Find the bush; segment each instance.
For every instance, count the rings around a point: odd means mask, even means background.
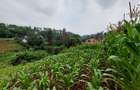
[[[53,54],[57,54],[62,51],[65,47],[63,46],[48,46],[43,49],[47,50],[48,53]]]
[[[12,65],[17,65],[23,63],[34,61],[39,60],[47,56],[48,54],[44,51],[23,51],[25,52],[18,53],[16,56],[11,62]]]

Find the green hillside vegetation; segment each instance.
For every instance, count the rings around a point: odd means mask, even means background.
[[[34,42],[27,43],[24,45],[19,42],[22,46],[23,45],[26,49],[19,51],[11,51],[6,53],[0,54],[0,90],[140,90],[140,18],[139,12],[137,8],[131,9],[131,3],[130,6],[130,20],[125,20],[120,21],[117,25],[111,25],[108,31],[102,37],[101,42],[94,45],[88,45],[79,43],[79,37],[75,34],[70,34],[69,38],[65,38],[65,40],[60,44],[52,42],[59,39],[52,39],[53,36],[47,35],[43,36],[46,37],[44,42],[40,44],[40,40],[41,39],[37,37],[39,40],[33,40]],[[54,47],[64,47],[57,53],[52,53],[51,51],[54,51]],[[17,40],[17,42],[20,38],[16,36]],[[49,31],[45,33],[53,33]],[[50,51],[48,49],[53,46]],[[65,36],[64,32],[62,36]],[[47,49],[47,51],[44,47],[44,45]],[[41,47],[43,43],[43,48]],[[39,47],[35,47],[39,45]],[[103,34],[98,34],[101,35]]]
[[[88,81],[89,80],[89,76],[87,77],[83,75],[90,75],[88,68],[90,64],[91,59],[95,58],[94,57],[94,53],[96,56],[96,52],[93,51],[94,48],[98,49],[98,46],[89,46],[83,45],[85,46],[79,46],[75,48],[71,48],[68,50],[64,51],[58,55],[49,56],[41,60],[34,63],[29,63],[23,66],[13,66],[0,69],[0,71],[8,71],[9,75],[10,75],[9,71],[13,71],[12,76],[17,76],[12,78],[7,78],[11,76],[7,76],[8,74],[3,75],[3,77],[1,78],[13,79],[15,78],[17,81],[10,80],[10,82],[9,83],[5,81],[4,83],[2,79],[1,83],[2,81],[4,86],[4,84],[10,85],[8,84],[12,83],[12,86],[7,86],[10,88],[8,89],[16,88],[15,85],[17,83],[18,79],[22,79],[23,76],[23,81],[19,84],[22,85],[21,88],[26,89],[32,90],[33,88],[37,88],[40,90],[45,90],[45,88],[56,88],[54,86],[55,84],[59,85],[56,87],[60,89],[69,88],[80,88],[85,89],[86,85],[84,82],[78,81],[81,79],[85,80],[84,79]],[[42,85],[40,86],[34,86],[33,82],[36,82],[36,84],[40,83]],[[49,87],[46,84],[45,86],[46,80],[48,80],[48,83]],[[84,83],[79,86],[75,84],[82,83]],[[13,75],[17,73],[15,72],[18,72],[18,75]],[[27,81],[25,81],[24,80],[26,77]],[[21,77],[18,76],[21,74]],[[25,74],[25,77],[24,76]],[[82,75],[84,76],[81,76]],[[50,79],[52,80],[49,80]],[[53,82],[50,82],[51,81]],[[77,83],[74,83],[75,82]],[[25,87],[24,85],[25,84]],[[85,86],[82,86],[83,85]]]
[[[63,29],[58,30],[44,27],[44,28],[37,27],[23,26],[19,26],[10,24],[0,23],[0,38],[14,38],[14,40],[27,49],[41,50],[45,50],[49,52],[48,53],[56,54],[58,53],[65,48],[69,48],[71,46],[76,46],[76,45],[81,43],[80,36],[77,34],[72,33],[67,31],[66,30],[65,28]]]

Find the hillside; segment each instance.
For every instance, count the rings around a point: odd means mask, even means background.
[[[140,90],[140,60],[139,62],[140,54],[140,49],[139,44],[140,40],[139,36],[140,36],[140,23],[132,23],[127,21],[123,21],[125,22],[118,26],[122,29],[114,28],[110,31],[106,33],[102,42],[95,45],[81,45],[67,49],[65,49],[60,53],[56,55],[52,55],[44,54],[44,51],[41,55],[39,51],[22,51],[20,55],[19,52],[12,52],[9,54],[4,54],[3,58],[7,55],[8,60],[7,64],[3,63],[0,69],[0,89],[7,90],[18,90],[16,89],[23,90],[47,90],[45,89],[52,90],[107,90]],[[10,62],[14,60],[19,61],[29,62],[27,63],[19,63],[13,66]],[[6,60],[4,59],[2,62]]]
[[[37,50],[46,50],[50,53],[54,53],[55,54],[60,53],[58,52],[65,48],[69,48],[70,46],[74,46],[81,43],[80,36],[81,35],[75,34],[71,32],[66,31],[66,29],[65,28],[58,30],[50,28],[42,27],[43,28],[37,27],[23,26],[19,26],[11,24],[0,23],[0,38],[14,38],[19,43],[27,49],[32,49],[30,48]],[[1,46],[4,48],[7,48],[3,46]]]
[[[0,53],[4,53],[10,51],[14,51],[21,50],[23,47],[19,44],[12,38],[0,38]]]
[[[3,81],[3,79],[7,79],[10,78],[10,74],[15,75],[17,71],[18,72],[26,76],[27,71],[31,72],[30,75],[38,75],[42,74],[43,75],[44,69],[46,73],[46,75],[48,70],[48,74],[52,74],[50,73],[49,72],[51,71],[55,73],[59,76],[55,76],[56,78],[60,78],[57,80],[65,80],[61,82],[67,87],[71,86],[74,81],[73,82],[73,78],[78,79],[79,75],[83,73],[84,75],[84,73],[88,75],[89,75],[88,72],[82,72],[88,69],[83,70],[85,69],[82,67],[86,67],[90,62],[94,56],[94,52],[93,52],[96,47],[96,51],[98,50],[97,47],[98,46],[89,45],[87,46],[83,45],[85,46],[80,46],[68,49],[69,50],[65,50],[61,53],[57,55],[49,56],[39,61],[33,62],[34,63],[29,63],[23,66],[20,65],[16,66],[12,66],[10,65],[4,68],[1,68],[0,71],[1,72],[0,77],[2,83]],[[30,88],[30,83],[31,85],[32,81],[30,82],[26,82],[23,84],[28,84]],[[41,79],[45,79],[45,77],[44,76],[41,76],[40,80]],[[73,86],[73,88],[75,87],[79,88],[78,86]],[[14,85],[15,82],[10,82]],[[63,75],[65,72],[65,77],[63,77]],[[80,88],[85,88],[85,86],[81,87]],[[50,77],[47,78],[51,78],[51,75]],[[58,83],[57,83],[58,85],[60,84]],[[43,86],[39,87],[41,88]],[[14,86],[10,87],[11,88]],[[74,84],[76,85],[76,83]],[[64,88],[63,86],[62,88]],[[96,56],[96,53],[95,54]],[[81,78],[82,80],[82,77]],[[84,80],[84,77],[83,78]],[[61,84],[60,85],[61,87]]]
[[[0,47],[1,51],[0,56],[0,90],[140,90],[140,13],[139,9],[135,7],[132,10],[131,3],[129,3],[130,10],[129,14],[131,19],[127,20],[125,19],[114,25],[114,24],[110,25],[107,32],[88,35],[82,37],[82,40],[79,35],[72,33],[66,31],[66,29],[60,30],[56,30],[48,28],[43,28],[43,29],[35,27],[34,28],[28,27],[24,27],[13,25],[7,25],[0,22],[0,37],[3,39],[0,39]],[[87,42],[89,43],[81,43],[81,40]],[[89,42],[94,42],[97,41],[97,42],[93,44]],[[14,39],[8,39],[6,38],[16,38]]]

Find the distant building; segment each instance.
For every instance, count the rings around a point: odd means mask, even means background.
[[[83,42],[83,43],[88,44],[95,44],[99,43],[103,40],[104,36],[104,32],[100,32],[100,33],[88,35],[82,36],[81,38]]]
[[[100,41],[94,38],[89,38],[91,39],[88,39],[83,43],[88,44],[96,44]]]

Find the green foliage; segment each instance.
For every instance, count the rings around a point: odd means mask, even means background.
[[[123,28],[120,32],[114,32],[112,31],[107,34],[104,40],[104,42],[103,51],[102,51],[105,55],[104,57],[102,54],[102,58],[105,58],[100,60],[107,63],[106,64],[109,66],[105,67],[103,76],[104,80],[106,79],[109,81],[103,83],[110,84],[106,87],[110,89],[117,88],[117,89],[120,88],[126,90],[139,90],[140,83],[140,79],[139,75],[140,73],[139,69],[138,69],[140,65],[139,56],[140,49],[139,45],[140,39],[140,33],[138,27],[139,27],[138,24],[133,22],[133,23],[127,21],[123,21],[125,22],[120,26]],[[111,71],[108,72],[109,67]],[[111,85],[112,84],[109,82],[115,83]]]
[[[43,48],[45,49],[43,50],[45,50],[51,54],[57,54],[61,52],[65,47],[66,46],[47,46]]]
[[[73,88],[77,89],[88,90],[102,90],[106,89],[113,90],[139,90],[140,82],[140,64],[139,60],[140,56],[139,53],[140,49],[139,45],[140,39],[139,24],[132,23],[127,21],[123,21],[125,22],[121,25],[122,30],[116,31],[111,31],[107,33],[106,34],[104,40],[100,43],[96,45],[80,45],[76,47],[71,47],[70,49],[66,49],[57,55],[50,56],[46,57],[44,54],[45,58],[41,57],[43,55],[39,53],[35,53],[34,50],[32,53],[28,51],[20,54],[15,57],[17,58],[22,57],[22,60],[26,60],[28,61],[43,58],[42,60],[32,63],[26,65],[16,71],[17,75],[14,76],[14,80],[12,77],[11,79],[6,86],[4,82],[1,86],[3,88],[11,88],[31,90],[35,89],[40,90],[46,90],[44,89],[53,90],[73,90]],[[50,52],[58,51],[52,46],[46,46],[46,49],[50,49],[49,53]],[[8,85],[11,84],[12,82],[12,85]],[[6,80],[1,80],[4,81]]]
[[[73,47],[68,50],[63,51],[63,53],[57,55],[51,56],[49,56],[45,58],[40,61],[35,62],[30,64],[25,65],[22,70],[18,69],[17,71],[18,71],[14,78],[11,78],[11,79],[7,85],[7,87],[5,86],[7,88],[18,88],[22,90],[22,89],[31,90],[35,89],[40,90],[44,90],[48,89],[53,90],[57,89],[61,90],[64,89],[69,90],[73,88],[82,88],[74,85],[79,85],[86,86],[88,81],[88,79],[86,81],[84,76],[84,75],[88,76],[86,78],[90,78],[90,76],[85,74],[89,72],[82,72],[85,71],[84,68],[84,67],[89,64],[91,60],[94,57],[93,52],[94,54],[93,50],[96,49],[96,46],[88,45],[90,46],[82,45],[84,46]],[[85,83],[80,84],[81,81],[84,81],[85,79]],[[85,88],[86,90],[86,87],[82,87]],[[90,70],[90,69],[91,68],[87,69]]]
[[[44,51],[22,51],[24,52],[17,53],[15,58],[10,61],[12,65],[17,65],[23,63],[29,62],[42,59],[43,58],[47,56],[48,54]]]
[[[49,46],[50,47],[54,46],[54,48],[53,47],[50,53],[52,53],[53,49],[57,47],[63,48],[61,46],[70,47],[70,46],[74,46],[81,43],[80,38],[80,36],[76,34],[68,32],[66,32],[66,29],[58,30],[53,29],[49,28],[43,28],[35,27],[33,28],[25,26],[18,26],[9,24],[8,26],[8,24],[0,23],[0,38],[14,38],[19,43],[28,49],[32,48],[36,50],[37,49],[42,50],[46,49],[47,46],[50,50]]]
[[[45,27],[45,31],[38,31],[38,27],[33,29],[37,32],[35,33],[31,31],[27,32],[17,31],[17,37],[23,36],[27,34],[34,35],[31,37],[28,36],[30,43],[28,43],[29,47],[38,46],[54,54],[58,53],[60,54],[49,56],[44,52],[28,51],[17,53],[13,53],[13,55],[9,54],[5,55],[0,55],[1,61],[4,62],[4,57],[8,57],[8,62],[12,58],[14,63],[20,61],[33,61],[41,59],[42,60],[30,63],[28,63],[25,65],[20,65],[7,67],[0,63],[1,64],[0,73],[0,89],[3,90],[9,89],[7,90],[140,90],[140,32],[140,24],[137,16],[133,21],[133,16],[131,16],[130,21],[123,20],[117,27],[111,27],[111,31],[109,31],[104,35],[100,34],[96,36],[102,38],[103,35],[104,37],[102,42],[95,45],[80,45],[76,47],[71,47],[70,49],[66,49],[59,53],[63,48],[67,47],[74,46],[81,43],[78,35],[66,32],[64,28],[63,30],[58,32]],[[0,35],[3,37],[10,37],[6,35],[4,29],[7,28],[5,24],[0,24],[1,30]],[[8,27],[13,27],[17,29],[26,30],[32,29],[28,27],[17,27],[12,25]],[[134,9],[130,14],[132,15],[136,13]],[[37,36],[42,34],[43,38],[39,36]],[[9,80],[9,72],[11,76]],[[36,40],[31,40],[36,37]],[[42,45],[42,39],[44,43]],[[8,33],[6,30],[6,34]]]

